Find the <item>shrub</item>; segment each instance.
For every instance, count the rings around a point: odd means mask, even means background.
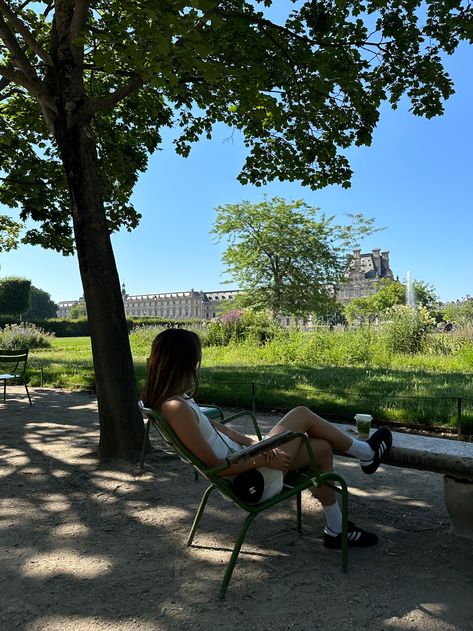
[[[396,305],[386,311],[384,316],[385,320],[383,328],[384,330],[386,343],[388,350],[394,353],[414,354],[420,352],[425,349],[429,333],[434,329],[435,322],[425,307],[413,308],[406,305]]]
[[[41,348],[47,348],[51,347],[51,339],[53,335],[44,331],[44,330],[31,323],[21,323],[19,324],[6,325],[3,329],[0,329],[0,348],[7,350],[15,350]]]
[[[243,310],[233,310],[226,313],[209,321],[203,321],[199,333],[204,346],[226,346],[231,343],[236,343],[244,341],[252,341],[259,345],[263,345],[274,338],[282,327],[274,320],[268,311],[255,311],[251,309],[245,309]]]

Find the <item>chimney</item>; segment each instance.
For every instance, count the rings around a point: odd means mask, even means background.
[[[374,268],[376,275],[380,276],[382,274],[381,265],[381,257],[380,252],[381,252],[379,248],[372,250],[373,256]]]

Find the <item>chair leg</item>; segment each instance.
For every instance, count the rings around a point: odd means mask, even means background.
[[[297,530],[298,534],[301,534],[302,530],[302,509],[301,496],[301,492],[298,492],[296,497],[297,519]]]
[[[219,598],[224,600],[226,591],[232,576],[235,565],[237,561],[240,549],[249,527],[258,513],[249,513],[244,522],[241,528],[238,536],[229,562],[219,591]]]
[[[151,422],[148,420],[145,424],[145,434],[142,447],[140,461],[140,468],[144,468],[144,463],[145,451],[147,443],[149,436]]]
[[[210,494],[216,487],[211,484],[206,490],[203,495],[200,504],[190,531],[186,545],[191,547],[196,532]]]
[[[347,574],[348,566],[348,490],[346,485],[343,481],[341,489],[342,503],[342,571]]]
[[[27,384],[25,379],[23,377],[23,382],[26,390],[29,401],[30,406],[32,406],[32,403],[30,395]]]
[[[5,404],[6,400],[6,379],[4,379],[3,382],[4,386],[3,391],[3,401]]]

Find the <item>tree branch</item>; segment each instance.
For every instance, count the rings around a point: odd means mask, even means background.
[[[26,25],[14,12],[4,0],[0,0],[0,11],[6,18],[13,28],[22,38],[26,45],[40,57],[45,64],[52,65],[52,61],[50,56],[39,44],[33,36]]]
[[[39,93],[41,85],[40,81],[35,77],[26,76],[21,70],[18,70],[11,66],[0,65],[0,76],[2,76],[6,82],[14,83],[23,87],[35,95]]]
[[[292,38],[310,45],[315,45],[321,47],[339,47],[348,45],[363,46],[369,46],[382,49],[386,42],[355,41],[349,42],[322,40],[316,40],[311,38],[306,35],[301,35],[286,27],[275,23],[265,18],[243,12],[233,11],[226,11],[215,8],[214,12],[218,13],[223,17],[244,19],[250,23],[269,29],[274,29],[283,33]]]
[[[70,26],[69,33],[70,40],[72,41],[82,33],[86,23],[90,4],[90,0],[75,0],[74,11]]]
[[[9,52],[10,52],[12,61],[21,72],[26,76],[37,78],[35,70],[19,45],[15,37],[1,15],[0,16],[0,36]]]
[[[124,99],[140,88],[144,82],[142,76],[136,75],[129,83],[104,97],[91,102],[83,108],[83,114],[86,116],[91,116],[97,112],[111,109],[116,104]]]

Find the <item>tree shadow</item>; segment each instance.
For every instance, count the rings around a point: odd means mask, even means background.
[[[33,390],[33,407],[24,404],[21,394],[0,406],[1,438],[2,590],[0,597],[0,625],[2,629],[145,629],[205,629],[211,626],[227,629],[256,627],[261,629],[314,628],[418,629],[469,628],[469,576],[473,560],[471,546],[448,536],[448,521],[442,501],[442,477],[428,473],[386,467],[375,476],[364,476],[354,462],[341,461],[336,465],[349,482],[351,519],[379,532],[381,545],[369,550],[351,550],[348,575],[342,573],[339,553],[322,548],[323,517],[318,505],[308,496],[303,499],[303,536],[296,536],[294,506],[289,503],[258,517],[249,532],[225,601],[221,604],[216,597],[233,542],[244,515],[214,492],[192,548],[184,546],[205,482],[194,482],[192,469],[156,449],[148,455],[144,471],[125,461],[100,466],[94,455],[99,436],[95,401],[90,394],[43,390]]]

